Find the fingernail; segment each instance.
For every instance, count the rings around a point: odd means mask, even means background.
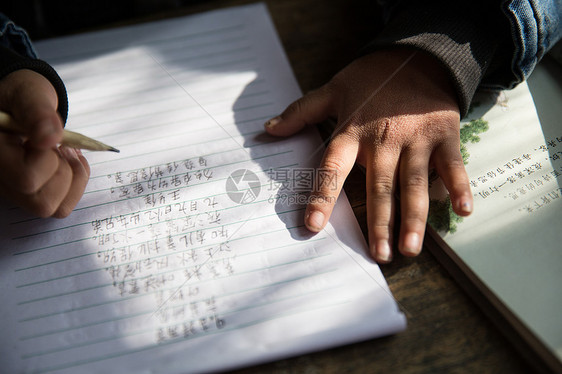
[[[72,160],[76,160],[78,159],[78,155],[75,149],[70,147],[62,146],[58,148],[60,152],[65,159],[69,161]]]
[[[319,211],[312,211],[307,218],[307,225],[310,230],[317,232],[323,230],[325,217],[323,213]]]
[[[473,209],[473,205],[472,205],[471,201],[467,200],[468,201],[462,201],[460,205],[460,208],[461,212],[469,214],[472,213]]]
[[[269,129],[270,129],[274,128],[277,124],[281,122],[281,120],[282,120],[280,116],[277,116],[269,120],[265,123],[265,127]]]
[[[387,240],[380,240],[376,242],[376,246],[371,250],[374,255],[375,260],[380,263],[387,263],[392,261],[392,252],[389,244]]]
[[[405,254],[416,255],[420,252],[420,236],[416,233],[408,233],[405,238],[404,241],[404,246],[403,250]]]

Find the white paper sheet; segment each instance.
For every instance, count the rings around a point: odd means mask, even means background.
[[[64,373],[89,372],[182,373],[234,368],[397,332],[405,327],[405,319],[394,300],[377,265],[367,258],[364,240],[345,196],[341,196],[328,227],[314,236],[303,227],[304,195],[293,195],[291,191],[309,189],[312,172],[323,152],[319,136],[312,130],[283,141],[264,134],[262,124],[301,94],[263,4],[258,4],[182,18],[42,42],[37,47],[42,58],[53,64],[68,86],[70,106],[68,127],[121,149],[121,153],[85,153],[93,171],[84,197],[68,219],[37,219],[5,204],[0,216],[0,317],[2,370],[12,373]]]

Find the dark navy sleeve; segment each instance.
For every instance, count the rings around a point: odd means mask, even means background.
[[[51,83],[55,89],[58,97],[58,111],[62,118],[64,123],[66,121],[68,113],[68,101],[66,88],[62,80],[55,70],[47,62],[38,59],[28,36],[26,32],[15,24],[0,12],[0,79],[15,71],[23,69],[28,69],[36,72],[47,78]]]

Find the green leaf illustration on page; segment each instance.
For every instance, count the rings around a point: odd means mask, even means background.
[[[458,216],[453,210],[448,194],[445,199],[430,199],[429,208],[428,222],[436,231],[451,233],[455,233],[457,229],[457,225],[463,221],[463,217]],[[480,134],[486,132],[489,128],[488,122],[482,118],[472,120],[461,128],[460,133],[460,149],[464,164],[467,165],[470,155],[466,146],[467,143],[476,143],[480,141]],[[432,179],[430,175],[430,180]]]

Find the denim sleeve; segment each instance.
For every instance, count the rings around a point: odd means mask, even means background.
[[[51,83],[55,89],[58,97],[58,106],[57,110],[63,119],[63,123],[66,122],[68,111],[68,102],[66,89],[62,80],[54,69],[47,63],[39,59],[27,34],[22,28],[17,26],[9,19],[4,14],[0,13],[0,79],[15,71],[23,69],[29,69],[45,76]]]
[[[502,10],[509,22],[511,30],[512,50],[510,64],[510,76],[499,82],[499,88],[512,88],[529,76],[537,64],[562,36],[562,29],[560,25],[562,14],[562,0],[504,0],[502,4]]]

